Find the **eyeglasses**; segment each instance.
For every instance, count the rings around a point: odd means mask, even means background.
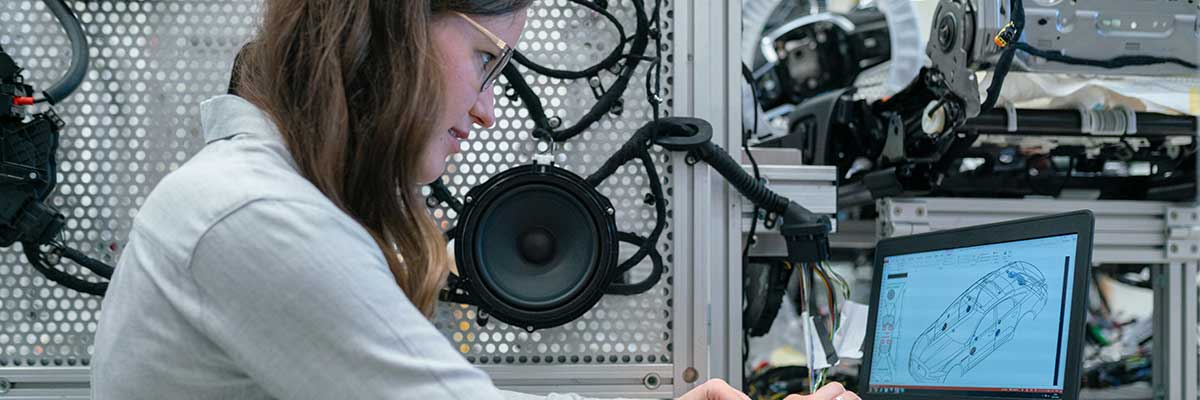
[[[499,76],[504,68],[509,62],[514,51],[512,47],[508,46],[505,42],[493,33],[471,18],[464,14],[456,12],[456,14],[464,19],[468,22],[495,44],[500,50],[499,56],[492,56],[483,62],[483,68],[482,79],[480,87],[481,92],[489,88],[492,84]]]

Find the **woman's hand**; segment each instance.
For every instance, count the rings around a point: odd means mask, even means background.
[[[750,400],[749,397],[720,379],[712,379],[689,391],[677,400]]]
[[[819,389],[814,394],[805,396],[797,395],[786,396],[785,400],[862,400],[854,392],[848,391],[839,383],[834,382],[827,384]]]
[[[748,396],[730,386],[721,379],[712,379],[684,394],[679,400],[751,400]],[[831,383],[822,387],[814,394],[805,396],[797,395],[790,395],[784,400],[861,400],[855,393],[848,391],[839,383]]]

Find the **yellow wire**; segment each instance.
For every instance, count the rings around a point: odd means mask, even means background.
[[[838,326],[835,293],[832,288],[829,277],[823,269],[819,265],[814,263],[814,270],[816,271],[826,287],[827,293],[828,306],[830,310],[830,340],[833,341],[833,336]]]

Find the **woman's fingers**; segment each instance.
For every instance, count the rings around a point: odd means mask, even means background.
[[[835,400],[840,395],[846,392],[845,388],[840,383],[834,382],[825,385],[816,391],[812,396],[816,400]],[[842,400],[852,400],[843,398]]]
[[[826,385],[819,389],[814,394],[805,396],[797,395],[790,395],[784,400],[862,400],[855,393],[848,391],[839,383],[834,382]]]

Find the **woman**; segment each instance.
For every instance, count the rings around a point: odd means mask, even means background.
[[[220,96],[202,103],[200,116],[207,147],[157,186],[140,210],[105,299],[94,350],[93,391],[94,399],[229,399],[522,398],[526,395],[498,392],[486,375],[465,361],[429,321],[449,266],[443,238],[428,214],[417,189],[441,175],[447,156],[457,152],[473,126],[494,124],[492,83],[524,28],[529,0],[267,0],[262,28],[243,54],[237,96]],[[746,397],[720,381],[711,381],[688,393],[685,398],[738,399]],[[817,397],[857,399],[839,386],[829,386]]]

